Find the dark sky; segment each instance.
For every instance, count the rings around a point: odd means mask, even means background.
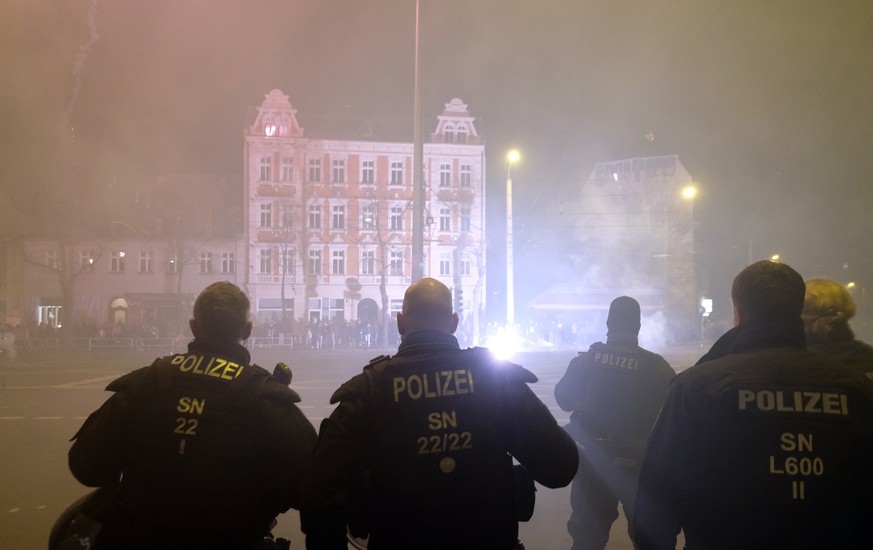
[[[522,259],[525,253],[524,228],[554,217],[554,207],[585,180],[595,162],[653,154],[677,154],[703,190],[696,212],[703,249],[700,262],[714,281],[729,280],[746,257],[750,240],[756,260],[777,252],[804,274],[856,279],[873,288],[873,224],[870,176],[873,171],[873,3],[868,0],[659,0],[421,0],[422,104],[425,132],[431,132],[444,103],[458,96],[468,104],[486,140],[492,207],[501,207],[506,150],[515,145],[523,150],[523,161],[513,169]],[[17,202],[65,187],[84,196],[105,195],[158,174],[185,172],[242,172],[243,129],[267,92],[282,88],[304,119],[305,114],[407,117],[411,130],[415,1],[411,0],[56,0],[0,0],[0,141],[0,190]]]

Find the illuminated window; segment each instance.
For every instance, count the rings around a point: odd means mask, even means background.
[[[376,204],[368,204],[363,206],[361,210],[361,225],[362,229],[369,230],[373,230],[376,226]]]
[[[87,250],[80,253],[81,265],[81,269],[84,271],[93,271],[96,260],[96,255],[95,251],[91,250]]]
[[[110,258],[110,272],[117,273],[123,273],[125,265],[124,259],[126,255],[124,251],[112,251]]]

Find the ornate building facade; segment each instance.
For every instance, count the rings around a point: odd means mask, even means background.
[[[383,322],[400,310],[404,291],[412,281],[413,143],[384,139],[385,129],[378,121],[365,121],[336,140],[326,131],[313,137],[301,124],[287,95],[277,89],[267,94],[245,136],[244,179],[246,197],[247,285],[258,320],[278,324],[338,321]],[[424,215],[424,275],[442,280],[454,293],[456,310],[460,312],[468,330],[475,331],[485,295],[485,146],[463,101],[455,99],[447,103],[423,149]]]

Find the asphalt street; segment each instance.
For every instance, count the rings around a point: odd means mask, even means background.
[[[64,508],[88,490],[74,479],[67,468],[66,459],[70,439],[90,412],[99,407],[109,394],[103,390],[109,381],[135,368],[148,364],[162,352],[114,353],[109,352],[67,354],[55,352],[19,357],[15,364],[0,364],[0,439],[3,443],[0,464],[0,548],[12,550],[42,549],[46,547],[51,526]],[[295,375],[291,385],[302,397],[301,409],[316,427],[332,411],[328,398],[341,383],[360,371],[370,358],[388,350],[369,350],[347,351],[295,351],[279,353],[272,350],[253,350],[253,361],[269,368],[280,360],[290,364]],[[550,550],[570,547],[570,539],[566,532],[566,522],[569,512],[569,489],[554,490],[538,487],[536,512],[530,522],[521,524],[520,535],[528,550]],[[570,417],[554,403],[553,389],[575,352],[530,352],[518,355],[513,360],[532,370],[540,379],[532,388],[549,407],[559,423],[566,424]],[[297,513],[292,510],[280,518],[275,534],[291,539],[293,549],[304,549]],[[661,352],[677,370],[682,370],[694,362],[703,350],[696,346],[666,349]],[[613,526],[608,548],[614,550],[632,549],[623,515]]]

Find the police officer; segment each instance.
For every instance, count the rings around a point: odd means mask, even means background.
[[[299,396],[260,367],[251,364],[248,350],[241,344],[250,335],[249,300],[239,288],[227,281],[209,285],[197,298],[190,326],[194,338],[185,353],[157,359],[151,366],[136,370],[110,383],[107,390],[115,392],[98,411],[91,414],[77,434],[69,455],[70,470],[81,483],[113,494],[107,509],[96,518],[102,525],[95,548],[215,548],[238,549],[261,548],[276,515],[300,504],[300,484],[310,462],[316,438],[315,430],[295,404]]]
[[[808,349],[833,357],[866,373],[873,379],[873,346],[857,339],[849,324],[849,320],[856,314],[856,306],[850,294],[843,285],[828,279],[818,278],[807,280],[803,316]]]
[[[377,358],[333,395],[331,402],[340,404],[321,425],[313,472],[307,482],[304,501],[314,509],[310,521],[302,521],[308,549],[346,549],[346,525],[356,534],[369,533],[369,550],[407,549],[511,549],[517,546],[518,520],[513,481],[513,457],[521,463],[533,479],[550,489],[565,486],[573,479],[578,460],[575,444],[527,385],[538,379],[520,366],[493,358],[486,349],[461,350],[453,334],[459,322],[449,289],[436,279],[424,278],[408,288],[396,323],[402,340],[396,356]]]
[[[764,261],[749,266],[737,275],[732,286],[735,326],[715,343],[702,362],[678,375],[671,385],[664,407],[650,437],[641,471],[634,517],[634,538],[640,550],[674,548],[679,530],[684,530],[687,549],[873,549],[873,470],[869,467],[873,452],[873,388],[868,378],[835,360],[806,350],[803,325],[804,279],[786,264]]]
[[[606,322],[608,331],[606,343],[597,342],[571,361],[565,374],[555,387],[556,401],[563,410],[572,412],[569,430],[574,436],[580,448],[580,466],[571,490],[571,515],[567,529],[573,538],[573,550],[604,549],[608,540],[610,528],[618,516],[617,505],[621,501],[627,517],[631,515],[640,459],[646,438],[663,403],[669,382],[676,374],[663,357],[639,347],[638,342],[641,320],[639,303],[631,297],[622,296],[612,300]]]

